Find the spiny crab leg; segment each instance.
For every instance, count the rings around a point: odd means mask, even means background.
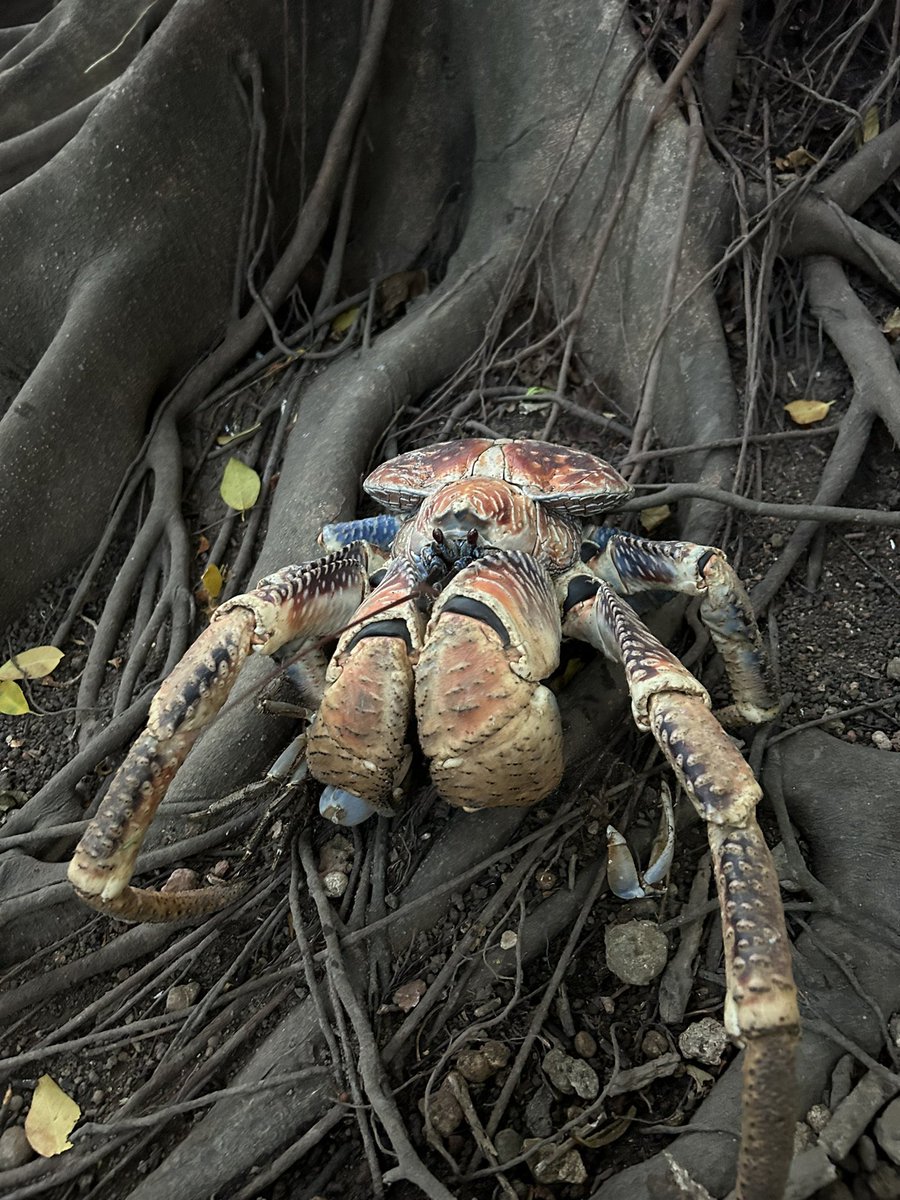
[[[760,634],[745,588],[720,548],[679,541],[653,541],[606,527],[592,527],[585,531],[586,542],[582,554],[588,568],[621,596],[646,591],[671,590],[700,597],[700,616],[724,662],[735,703],[717,713],[718,720],[728,726],[770,721],[778,711],[768,683],[768,670]],[[588,558],[587,547],[593,546],[596,553]]]
[[[216,611],[211,622],[162,685],[151,703],[147,727],[132,747],[113,780],[100,807],[81,840],[70,863],[68,877],[82,901],[99,910],[129,921],[162,921],[202,915],[225,906],[237,896],[235,888],[213,888],[165,894],[129,886],[139,848],[166,789],[197,738],[225,703],[244,661],[253,650],[269,655],[298,639],[328,636],[347,624],[367,592],[371,558],[378,553],[360,542],[316,562],[286,568],[262,580],[255,591],[228,601]]]
[[[640,871],[624,837],[611,824],[607,829],[607,879],[611,892],[621,899],[630,900],[657,895],[662,890],[660,886],[669,874],[673,862],[675,841],[675,826],[671,795],[668,785],[663,783],[661,787],[662,812],[658,831],[652,846],[646,871]]]
[[[722,915],[726,976],[725,1025],[733,1039],[745,1046],[742,1129],[736,1189],[737,1200],[767,1200],[782,1195],[792,1155],[796,1103],[794,1069],[799,1016],[777,874],[754,813],[762,792],[748,765],[712,713],[704,687],[658,641],[610,587],[600,581],[593,597],[584,596],[569,607],[564,632],[593,644],[624,666],[637,725],[652,732],[706,826]]]

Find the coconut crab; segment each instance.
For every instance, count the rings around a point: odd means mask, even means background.
[[[337,637],[314,718],[305,735],[306,762],[312,778],[326,785],[322,808],[351,822],[372,811],[391,815],[402,805],[414,738],[430,765],[432,781],[446,801],[465,808],[535,804],[554,790],[562,778],[562,734],[555,696],[542,682],[556,669],[562,638],[581,638],[623,666],[636,725],[652,733],[707,827],[722,914],[726,967],[725,1023],[732,1037],[745,1045],[743,1130],[738,1172],[738,1197],[771,1200],[781,1194],[791,1153],[793,1062],[799,1019],[777,877],[754,813],[761,793],[753,774],[720,723],[758,723],[774,716],[758,629],[745,591],[720,549],[681,542],[648,540],[591,523],[630,496],[631,488],[611,466],[590,454],[537,441],[473,438],[411,451],[380,466],[365,481],[366,492],[393,513],[325,528],[326,557],[269,575],[254,591],[226,602],[161,687],[151,707],[147,729],[133,746],[74,854],[68,877],[86,904],[126,920],[164,920],[212,911],[228,899],[217,888],[165,895],[129,885],[139,847],[168,784],[199,734],[221,708],[245,659],[254,650],[268,655]],[[735,702],[715,717],[706,690],[650,632],[622,597],[656,588],[700,597],[700,614],[724,662]],[[612,841],[624,894],[652,886],[651,870],[641,881],[622,844]]]

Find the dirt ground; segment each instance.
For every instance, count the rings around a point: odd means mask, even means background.
[[[664,1148],[668,1129],[682,1126],[734,1053],[729,1047],[716,1064],[684,1060],[677,1050],[683,1028],[704,1017],[722,1015],[721,933],[714,917],[706,922],[684,1021],[667,1025],[659,1016],[658,979],[647,988],[625,985],[607,967],[603,933],[609,925],[647,916],[669,931],[670,948],[706,843],[696,823],[687,823],[680,836],[676,865],[664,898],[626,905],[605,893],[594,906],[541,1030],[539,1046],[517,1083],[497,1137],[514,1151],[523,1138],[545,1136],[583,1113],[595,1085],[616,1057],[622,1070],[646,1064],[650,1081],[603,1104],[603,1118],[575,1137],[587,1181],[537,1180],[524,1164],[507,1172],[515,1194],[535,1198],[582,1197],[622,1166]],[[287,966],[297,970],[296,947],[286,901],[288,867],[280,852],[289,822],[279,817],[268,831],[252,867],[274,872],[274,885],[263,901],[243,908],[231,924],[219,925],[202,955],[189,948],[145,987],[131,988],[140,961],[55,995],[3,1033],[3,1055],[18,1055],[79,1020],[95,1005],[114,1040],[80,1046],[20,1072],[5,1103],[6,1122],[20,1122],[38,1075],[45,1070],[80,1104],[86,1121],[107,1122],[185,1039],[177,1004],[219,997],[190,1035],[191,1054],[157,1095],[156,1106],[177,1103],[186,1080],[219,1088],[303,986],[298,979],[271,1002]],[[784,730],[828,718],[826,728],[845,740],[900,751],[895,708],[900,592],[896,583],[897,538],[889,529],[826,532],[816,579],[802,563],[769,612],[768,634],[776,639]],[[462,1172],[477,1170],[479,1156],[466,1121],[429,1150],[419,1107],[435,1061],[451,1045],[476,1110],[486,1119],[528,1025],[527,1009],[511,1000],[539,995],[555,965],[559,940],[530,963],[524,978],[470,979],[464,962],[443,989],[443,1000],[419,1032],[412,1060],[406,1058],[398,1100],[423,1151],[439,1175],[448,1154]],[[483,947],[572,882],[580,864],[603,857],[607,821],[621,822],[624,801],[636,802],[632,835],[652,832],[658,809],[658,774],[636,788],[634,771],[653,764],[646,741],[626,731],[585,766],[579,783],[529,816],[520,834],[535,832],[564,805],[572,816],[563,837],[551,840],[524,879],[515,899],[474,944]],[[60,671],[28,691],[36,717],[4,720],[3,802],[10,807],[33,793],[71,754],[75,688],[92,622],[89,602]],[[399,1027],[409,1002],[403,991],[430,987],[461,935],[473,925],[511,867],[501,860],[453,895],[449,919],[414,939],[399,957],[383,957],[370,985],[376,1035],[382,1046]],[[254,1193],[266,1197],[372,1195],[348,1096],[347,1118],[296,1168]],[[759,498],[803,501],[814,491],[828,437],[770,442],[756,454]],[[391,825],[387,877],[389,896],[413,876],[423,851],[450,818],[447,808],[425,789],[419,805]],[[192,1118],[178,1114],[123,1156],[113,1174],[101,1166],[56,1195],[124,1197]],[[733,515],[726,545],[750,588],[763,577],[791,530],[775,519]],[[900,462],[887,436],[880,430],[845,502],[859,507],[896,508],[900,499]],[[114,922],[101,918],[9,972],[7,985],[25,982],[52,968],[83,959],[121,933]],[[515,398],[488,404],[460,433],[489,429],[501,436],[533,435],[542,408]],[[9,649],[43,642],[69,597],[66,586],[48,591],[11,638]],[[617,461],[627,447],[566,415],[554,436]],[[556,1049],[587,1067],[587,1099],[548,1082],[546,1055]],[[851,1156],[846,1173],[854,1196],[887,1195],[882,1177],[894,1170],[879,1159],[877,1191],[865,1183],[865,1166]],[[822,378],[816,398],[834,400],[830,421],[840,418],[846,384],[836,369]],[[231,871],[241,851],[234,846],[185,863],[198,871]],[[456,1183],[460,1197],[496,1196],[494,1179]],[[334,852],[335,831],[315,818],[312,835],[319,854]],[[466,1060],[488,1035],[502,1066]],[[357,866],[374,833],[366,827],[346,843]],[[87,801],[115,763],[105,763],[80,787]],[[399,438],[400,449],[432,440],[427,424]],[[687,628],[677,648],[690,659],[695,635]],[[155,954],[190,937],[182,931],[170,933]],[[244,998],[220,1019],[225,999],[234,989]],[[103,999],[115,987],[125,990],[111,1012]],[[654,530],[656,537],[676,532],[672,521]],[[111,581],[100,575],[96,589],[99,601]],[[403,1184],[391,1194],[413,1196],[417,1190]],[[773,408],[775,427],[787,421]]]

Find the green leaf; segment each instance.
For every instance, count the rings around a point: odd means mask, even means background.
[[[226,465],[220,489],[220,494],[227,505],[241,512],[253,507],[259,496],[261,481],[257,472],[236,458],[231,458]]]
[[[39,679],[51,674],[65,655],[55,646],[38,646],[23,651],[15,655],[0,667],[0,680],[15,680],[25,678]]]
[[[15,716],[25,714],[31,711],[21,689],[17,683],[10,681],[2,681],[0,685],[0,714]]]

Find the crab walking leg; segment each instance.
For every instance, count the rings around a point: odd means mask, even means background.
[[[678,541],[653,541],[604,527],[587,529],[582,555],[589,569],[622,596],[650,590],[669,590],[700,597],[700,616],[725,664],[735,703],[717,715],[728,724],[757,723],[772,719],[778,711],[768,681],[768,668],[759,631],[746,590],[724,554],[719,548]]]
[[[794,1056],[799,1029],[799,1013],[777,876],[754,812],[762,793],[751,770],[709,709],[709,696],[683,665],[658,642],[630,608],[601,581],[593,598],[586,596],[569,607],[563,632],[593,644],[624,666],[637,725],[651,731],[706,825],[721,908],[727,985],[724,1019],[730,1035],[745,1046],[742,1133],[738,1164],[737,1193],[739,1200],[775,1200],[782,1195],[792,1155],[795,1108]]]
[[[350,620],[369,587],[371,548],[359,542],[313,563],[288,567],[262,580],[255,591],[230,599],[215,612],[211,622],[161,686],[151,705],[146,729],[129,752],[75,852],[67,874],[81,900],[99,910],[132,921],[163,921],[214,911],[236,898],[232,887],[163,894],[129,886],[139,848],[168,785],[204,727],[210,723],[227,699],[243,662],[254,649],[269,656],[294,640],[332,635]]]

